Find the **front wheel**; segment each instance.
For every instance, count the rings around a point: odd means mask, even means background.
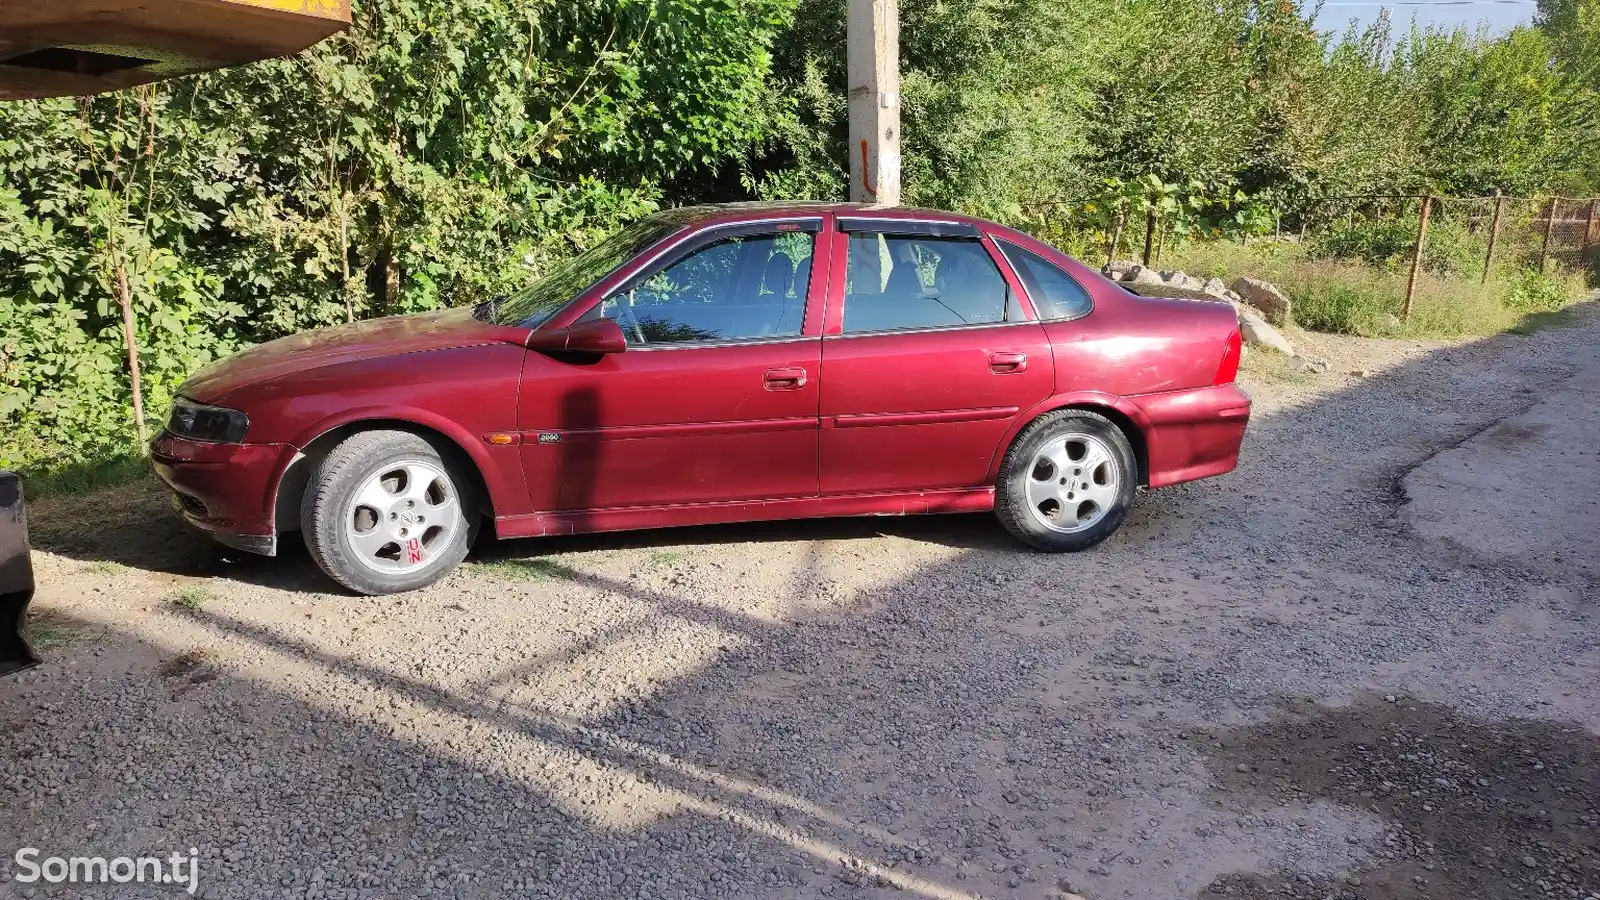
[[[432,584],[454,569],[467,556],[477,517],[468,479],[453,471],[435,447],[418,435],[396,431],[368,431],[351,436],[334,448],[312,473],[301,511],[302,528],[309,553],[323,571],[342,585],[361,594],[374,595],[409,591]]]
[[[1117,530],[1135,500],[1138,477],[1137,461],[1132,446],[1120,428],[1104,417],[1088,411],[1074,409],[1051,412],[1030,423],[1016,438],[1003,461],[996,487],[996,514],[1004,526],[1017,538],[1041,551],[1058,552],[1082,550],[1094,546]]]

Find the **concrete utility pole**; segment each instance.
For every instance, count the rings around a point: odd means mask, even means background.
[[[853,202],[898,205],[901,197],[900,98],[898,0],[848,0],[847,26],[848,30],[847,73],[850,124],[849,163],[851,178],[850,198]]]

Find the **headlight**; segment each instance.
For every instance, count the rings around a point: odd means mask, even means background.
[[[238,443],[243,441],[248,428],[248,416],[236,410],[200,404],[181,397],[174,402],[167,428],[170,432],[179,437],[199,441],[219,443]]]

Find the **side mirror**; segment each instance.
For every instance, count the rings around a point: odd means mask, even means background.
[[[626,340],[620,327],[615,321],[608,319],[598,319],[579,323],[562,329],[534,331],[529,337],[526,345],[529,349],[545,352],[563,352],[602,355],[626,351]]]

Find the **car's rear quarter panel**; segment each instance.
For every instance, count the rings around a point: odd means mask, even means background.
[[[1134,296],[1074,260],[1072,273],[1094,294],[1095,310],[1080,320],[1046,323],[1055,363],[1057,397],[1064,406],[1069,398],[1086,398],[1085,406],[1105,401],[1133,421],[1144,437],[1147,484],[1157,488],[1233,470],[1250,411],[1250,399],[1234,384],[1214,385],[1230,336],[1238,326],[1235,312],[1227,304]]]

